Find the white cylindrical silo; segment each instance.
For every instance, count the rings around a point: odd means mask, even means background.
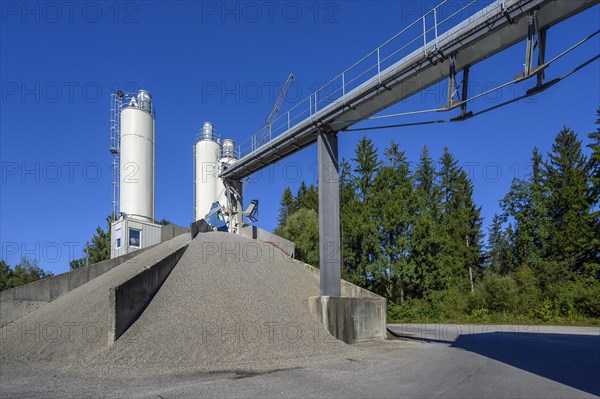
[[[130,217],[136,218],[154,223],[154,167],[155,145],[155,121],[152,106],[151,94],[141,89],[135,96],[127,97],[120,114],[121,121],[120,130],[120,212]]]
[[[218,162],[221,155],[221,145],[216,141],[214,133],[214,127],[210,122],[205,122],[202,127],[200,134],[195,145],[195,220],[204,219],[205,215],[210,211],[212,205],[217,199]]]
[[[236,160],[234,152],[234,141],[230,139],[224,139],[222,146],[222,152],[220,156],[219,165],[220,168],[219,173],[230,165],[234,164]],[[218,178],[217,181],[217,197],[219,202],[225,209],[229,210],[229,202],[226,195],[226,189],[222,179]]]

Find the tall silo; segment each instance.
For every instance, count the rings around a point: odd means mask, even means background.
[[[234,141],[230,139],[223,140],[221,156],[220,157],[219,164],[220,168],[219,173],[230,165],[234,164],[236,161],[234,150]],[[222,179],[218,178],[217,183],[217,198],[219,202],[226,210],[230,211],[229,202],[227,198],[225,185]]]
[[[135,94],[129,97],[122,107],[120,115],[120,213],[132,218],[150,222],[154,222],[154,172],[155,150],[155,119],[153,110],[151,93],[144,90],[140,90]]]
[[[195,195],[194,212],[196,221],[204,218],[207,213],[209,213],[214,202],[218,200],[217,195],[217,188],[219,159],[221,155],[221,145],[215,136],[213,123],[205,122],[197,137],[194,148],[195,172],[194,191]]]

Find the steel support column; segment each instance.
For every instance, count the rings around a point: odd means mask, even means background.
[[[546,50],[547,32],[548,28],[540,29],[538,36],[538,68],[541,68],[537,74],[537,88],[541,89],[544,82],[545,76],[545,71],[542,67],[546,62]]]
[[[463,70],[462,92],[461,101],[462,101],[461,108],[461,117],[464,117],[463,118],[467,116],[467,101],[469,97],[469,80],[470,66],[465,66]]]
[[[338,142],[337,133],[327,133],[319,130],[317,143],[318,149],[318,185],[319,207],[319,231],[320,265],[320,296],[341,296],[341,272],[339,202]]]
[[[456,54],[452,54],[450,58],[449,75],[448,87],[448,91],[447,108],[451,109],[453,106],[455,94],[457,90],[456,81]]]
[[[526,46],[526,54],[524,67],[525,69],[523,76],[528,78],[531,74],[533,55],[535,44],[536,27],[537,17],[537,12],[533,10],[530,14],[528,18],[528,32]]]

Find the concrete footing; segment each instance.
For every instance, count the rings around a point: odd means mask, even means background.
[[[381,297],[347,297],[317,296],[309,298],[308,303],[309,309],[315,318],[335,337],[349,344],[386,339],[386,300]]]

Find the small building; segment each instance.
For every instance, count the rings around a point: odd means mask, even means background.
[[[111,258],[123,255],[140,249],[149,247],[158,244],[162,241],[161,234],[162,226],[157,224],[128,217],[125,216],[111,224]]]

